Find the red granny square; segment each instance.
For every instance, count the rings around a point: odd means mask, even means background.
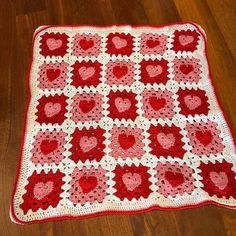
[[[22,145],[20,163],[12,197],[10,214],[13,221],[22,224],[74,218],[80,219],[105,214],[126,214],[158,209],[165,210],[191,208],[209,204],[213,204],[229,208],[236,208],[236,153],[232,134],[218,102],[212,81],[207,58],[206,35],[201,27],[193,23],[178,23],[165,26],[138,26],[132,27],[127,25],[113,26],[42,26],[34,33],[32,63],[29,74],[29,100]]]
[[[157,60],[147,60],[149,61],[144,60],[140,63],[141,69],[141,80],[144,84],[151,83],[151,84],[158,83],[158,84],[161,83],[166,84],[168,80],[168,73],[169,75],[168,68],[168,61],[164,60],[166,59],[160,59],[162,60],[155,59]]]
[[[96,128],[96,129],[91,128],[87,130],[85,128],[81,130],[77,129],[76,129],[72,135],[72,139],[71,142],[72,146],[70,150],[71,154],[70,158],[77,163],[80,159],[80,161],[84,162],[87,160],[93,160],[100,161],[101,159],[104,155],[104,150],[103,150],[105,147],[104,143],[103,143],[105,139],[103,135],[104,135],[105,131],[104,130],[100,128]]]
[[[57,95],[53,96],[51,95],[49,96],[43,96],[38,100],[37,111],[36,113],[37,119],[35,120],[41,124],[45,123],[48,124],[50,123],[53,124],[59,123],[57,124],[62,124],[66,117],[65,118],[66,111],[67,113],[66,104],[67,106],[66,100],[68,98],[64,95]]]
[[[89,86],[95,86],[95,87],[99,84],[101,75],[101,63],[97,62],[87,61],[89,62],[84,61],[80,62],[77,61],[73,66],[72,77],[72,85],[74,85],[76,87],[82,86],[80,87]]]
[[[136,108],[137,101],[135,98],[136,95],[132,92],[122,92],[118,91],[120,92],[110,92],[109,96],[108,94],[109,102],[109,108],[108,108],[110,113],[109,116],[114,119],[118,118],[119,119],[129,119],[134,120],[137,116],[137,111],[136,113],[137,107]]]

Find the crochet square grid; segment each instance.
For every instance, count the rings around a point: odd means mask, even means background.
[[[91,26],[48,26],[37,29],[34,35],[33,42],[32,62],[29,75],[30,98],[25,126],[20,165],[13,195],[10,214],[13,221],[20,224],[57,219],[78,218],[115,213],[123,214],[139,212],[152,209],[179,209],[198,206],[211,203],[230,208],[235,208],[236,204],[235,174],[236,168],[234,143],[229,128],[217,101],[211,82],[206,54],[205,33],[200,27],[192,23],[179,23],[161,27],[142,26],[138,27],[124,26],[95,27]],[[54,62],[56,66],[65,65],[62,76],[56,67],[47,72],[41,72],[41,68],[52,68]],[[125,64],[132,67],[125,85]],[[82,100],[89,97],[96,98],[94,103]],[[182,67],[175,62],[193,62]],[[42,141],[43,137],[54,137],[54,141],[46,140]],[[73,67],[75,63],[81,64],[78,71]],[[82,83],[92,76],[91,83]],[[149,68],[140,69],[150,61]],[[75,74],[79,83],[73,84]],[[99,65],[94,69],[88,65]],[[56,97],[56,102],[52,103],[52,97]],[[115,72],[113,67],[120,63]],[[183,98],[179,99],[179,90]],[[131,150],[133,145],[138,150]],[[171,103],[165,100],[171,98]],[[128,134],[122,134],[126,129]],[[83,156],[78,155],[83,150]],[[134,145],[135,139],[139,142]],[[112,70],[107,67],[112,65]]]

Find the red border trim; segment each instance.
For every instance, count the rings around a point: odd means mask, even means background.
[[[160,210],[166,210],[166,211],[187,209],[194,208],[210,204],[231,209],[236,209],[236,205],[232,206],[225,205],[211,200],[204,201],[200,203],[192,205],[185,205],[178,207],[161,207],[158,205],[154,205],[150,207],[137,210],[124,211],[114,210],[110,211],[108,210],[102,211],[80,216],[66,215],[46,218],[41,220],[23,221],[17,218],[14,209],[14,199],[22,167],[23,153],[24,141],[25,143],[26,128],[28,117],[29,106],[31,101],[31,95],[30,78],[34,56],[34,44],[36,36],[42,31],[51,27],[93,27],[102,28],[116,26],[128,26],[133,28],[144,27],[150,27],[159,28],[176,25],[190,24],[194,26],[199,32],[202,36],[204,40],[205,48],[205,55],[208,66],[209,76],[215,97],[227,124],[230,132],[233,143],[236,144],[236,141],[233,137],[233,132],[229,123],[226,115],[220,102],[219,98],[216,93],[209,64],[207,46],[207,40],[205,34],[201,28],[196,24],[192,22],[177,22],[173,23],[156,26],[157,25],[139,25],[133,26],[124,24],[114,25],[103,25],[99,26],[95,25],[52,25],[44,26],[36,30],[34,34],[32,39],[31,56],[31,60],[30,65],[28,71],[28,96],[27,107],[24,120],[23,137],[21,144],[20,158],[20,162],[18,165],[16,177],[11,200],[10,211],[10,215],[13,221],[14,222],[20,224],[29,224],[42,222],[46,222],[54,220],[79,219],[89,218],[92,217],[112,214],[123,215],[139,213],[150,211],[155,209]]]

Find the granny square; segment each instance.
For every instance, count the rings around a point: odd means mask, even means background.
[[[236,208],[236,158],[235,145],[231,131],[215,94],[207,58],[206,35],[201,27],[193,23],[177,23],[164,26],[70,26],[43,26],[37,29],[33,37],[32,59],[28,79],[30,92],[21,152],[20,162],[13,194],[10,213],[12,221],[21,224],[72,218],[83,218],[105,214],[123,214],[143,212],[154,209],[168,210],[190,208],[211,204],[229,208]]]

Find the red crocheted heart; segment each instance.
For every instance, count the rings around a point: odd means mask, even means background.
[[[60,76],[61,72],[61,70],[59,69],[47,69],[46,72],[47,77],[50,82],[54,81],[54,80]]]
[[[164,107],[166,105],[166,101],[165,98],[158,98],[154,96],[150,96],[152,97],[149,97],[149,102],[153,109],[157,111]]]
[[[115,76],[115,77],[119,79],[126,75],[128,72],[128,67],[126,66],[114,66],[113,69],[113,73]]]
[[[159,45],[161,43],[159,42],[161,41],[157,40],[150,39],[146,41],[146,44],[149,48],[153,48]]]
[[[93,100],[88,100],[90,101],[86,100],[82,100],[79,102],[79,106],[83,113],[87,113],[91,111],[94,107],[95,105],[95,101]]]
[[[94,176],[82,176],[79,180],[79,184],[82,189],[83,193],[88,193],[94,189],[97,185],[97,178]]]
[[[196,131],[195,135],[198,140],[205,146],[209,145],[212,140],[213,137],[211,132],[209,131]]]
[[[180,67],[179,66],[181,72],[186,75],[190,73],[192,70],[193,72],[193,66],[189,64],[181,64]]]
[[[120,133],[118,139],[121,147],[126,150],[132,147],[135,143],[135,139],[134,135],[128,135],[124,133],[121,134]]]
[[[182,173],[178,173],[170,171],[166,171],[165,173],[165,177],[167,181],[171,184],[171,186],[175,188],[176,187],[180,185],[184,182],[184,178]]]
[[[57,149],[58,145],[58,141],[56,140],[51,140],[45,139],[44,141],[43,139],[40,145],[41,152],[45,155],[46,155],[52,152]]]
[[[88,50],[89,48],[93,47],[94,43],[93,40],[91,40],[81,39],[79,43],[80,47],[84,50]]]

